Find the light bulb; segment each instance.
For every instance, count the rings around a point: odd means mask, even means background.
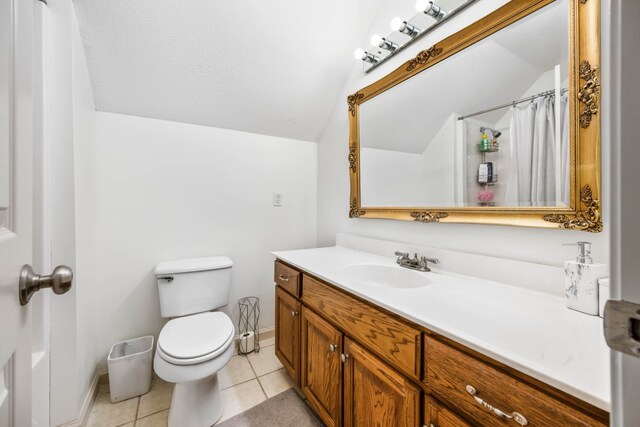
[[[370,41],[372,45],[372,46],[379,47],[381,46],[379,45],[383,42],[383,38],[378,34],[374,34],[371,38]]]
[[[391,30],[395,31],[399,31],[403,26],[404,25],[404,21],[403,19],[399,17],[394,17],[396,18],[393,18],[390,24]]]
[[[415,7],[416,11],[421,12],[423,12],[429,7],[431,2],[428,0],[417,0],[415,4]]]
[[[358,60],[362,60],[365,58],[366,54],[364,50],[360,48],[358,48],[354,50],[354,58]]]
[[[417,0],[415,5],[417,12],[422,12],[426,14],[431,17],[438,22],[442,20],[447,14],[447,12],[431,0]]]

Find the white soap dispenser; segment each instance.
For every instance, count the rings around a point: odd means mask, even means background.
[[[565,244],[579,247],[579,253],[575,261],[569,261],[565,262],[565,289],[567,300],[567,307],[591,315],[598,315],[599,309],[598,279],[608,276],[608,267],[604,264],[594,264],[591,255],[591,242],[578,242],[574,244]]]

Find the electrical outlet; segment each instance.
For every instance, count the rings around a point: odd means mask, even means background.
[[[282,194],[278,192],[274,192],[273,195],[273,206],[277,207],[281,207],[282,205]]]

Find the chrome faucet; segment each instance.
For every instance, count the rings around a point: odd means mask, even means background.
[[[410,269],[419,271],[428,272],[432,270],[428,267],[428,263],[437,264],[439,263],[439,260],[434,258],[428,258],[424,256],[418,257],[417,253],[414,253],[414,257],[410,258],[408,253],[397,251],[394,253],[398,257],[396,262],[399,266]]]

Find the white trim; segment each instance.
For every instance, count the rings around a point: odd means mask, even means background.
[[[96,371],[90,387],[85,398],[79,417],[75,420],[61,425],[58,427],[84,427],[87,425],[90,413],[98,393],[99,385],[106,382],[108,373],[106,369],[101,369]]]

